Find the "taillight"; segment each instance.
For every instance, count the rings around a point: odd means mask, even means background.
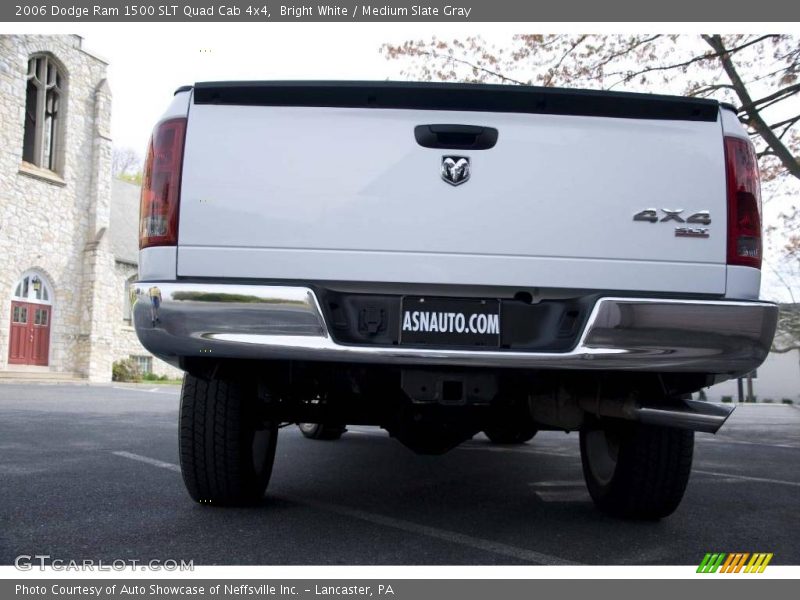
[[[727,264],[761,268],[762,256],[761,219],[761,200],[758,164],[753,146],[748,140],[736,137],[725,137],[725,149],[728,209],[728,239]]]
[[[141,249],[152,246],[177,245],[177,241],[181,175],[187,118],[176,118],[164,121],[155,128],[149,144],[143,175],[140,204],[139,244]]]

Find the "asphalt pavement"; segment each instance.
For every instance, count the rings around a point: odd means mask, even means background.
[[[800,564],[800,408],[780,405],[741,405],[718,435],[697,434],[694,469],[684,501],[674,515],[659,522],[634,522],[612,519],[595,510],[583,485],[577,435],[545,431],[523,446],[493,446],[482,435],[441,457],[416,456],[378,428],[353,427],[337,442],[306,440],[293,425],[281,430],[272,481],[261,506],[227,509],[194,504],[185,492],[177,465],[177,416],[179,388],[171,386],[0,384],[0,564],[12,564],[19,554],[48,554],[56,560],[193,560],[195,564],[455,565],[536,564],[698,564],[706,552],[773,552],[772,564]]]

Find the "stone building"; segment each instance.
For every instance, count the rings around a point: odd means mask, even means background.
[[[83,49],[81,37],[71,35],[0,35],[0,258],[0,372],[55,373],[98,381],[110,381],[113,360],[134,355],[144,367],[152,360],[154,370],[176,372],[148,355],[136,340],[126,315],[124,283],[136,273],[136,191],[118,192],[119,207],[112,207],[112,147],[110,133],[111,95],[106,78],[107,63]]]

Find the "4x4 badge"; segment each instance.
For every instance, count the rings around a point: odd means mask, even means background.
[[[675,221],[679,223],[694,223],[706,225],[711,225],[711,219],[709,211],[700,211],[693,214],[686,219],[684,219],[680,216],[684,209],[673,210],[662,208],[664,216],[659,220],[657,209],[647,209],[636,213],[633,217],[633,221],[644,221],[652,223],[660,222]]]
[[[441,176],[443,180],[452,185],[457,186],[467,181],[470,177],[470,158],[463,156],[443,156],[441,164]]]

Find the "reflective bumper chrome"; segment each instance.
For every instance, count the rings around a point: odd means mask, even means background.
[[[732,375],[751,371],[763,362],[770,348],[777,321],[777,305],[760,302],[678,300],[609,297],[598,300],[574,349],[568,352],[547,353],[501,350],[454,350],[392,346],[344,345],[332,340],[316,297],[310,288],[263,285],[139,282],[133,284],[135,329],[143,345],[154,354],[176,365],[179,357],[200,357],[309,360],[374,363],[449,365],[549,369],[597,369],[669,372],[699,372]]]

